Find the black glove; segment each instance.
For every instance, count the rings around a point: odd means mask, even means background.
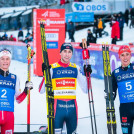
[[[83,69],[84,67],[84,73],[86,77],[86,73],[89,74],[90,73],[91,75],[92,72],[91,65],[86,65],[88,66],[84,65]]]
[[[45,69],[46,71],[47,67],[45,63],[42,63],[42,70],[43,74]],[[48,68],[49,68],[50,70],[51,66],[50,64]]]
[[[27,95],[29,89],[32,90],[33,88],[33,83],[30,81],[26,81],[25,83],[25,87],[24,91]]]

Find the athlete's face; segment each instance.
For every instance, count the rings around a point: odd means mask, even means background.
[[[126,67],[130,64],[131,54],[128,52],[122,52],[124,53],[120,54],[119,58],[120,58],[122,66],[125,67]]]
[[[72,56],[72,51],[69,49],[65,49],[60,53],[61,55],[61,62],[66,63],[66,64],[69,63]]]
[[[11,59],[7,56],[2,56],[0,59],[0,68],[5,71],[8,71],[10,65]]]

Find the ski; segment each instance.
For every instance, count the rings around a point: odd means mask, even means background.
[[[89,105],[90,112],[91,122],[92,134],[97,134],[97,128],[96,121],[95,110],[94,105],[93,94],[92,90],[91,79],[90,72],[86,72],[86,77],[87,81],[88,91]],[[87,48],[87,44],[86,39],[82,39],[82,48],[83,48],[82,52],[83,60],[85,61],[85,65],[87,66],[91,64],[89,64],[89,60],[90,56],[89,51]]]
[[[106,99],[105,97],[106,101],[106,106],[107,122],[108,134],[116,134],[116,120],[115,113],[114,102],[112,88],[111,70],[110,63],[109,51],[109,47],[106,45],[102,45],[102,49],[103,61],[104,75],[104,79],[105,89],[104,91],[107,95]]]
[[[45,68],[44,73],[45,84],[46,94],[47,108],[47,112],[48,128],[48,134],[54,134],[54,95],[52,85],[51,77],[50,72],[50,68],[48,56],[47,47],[46,41],[45,30],[45,26],[44,22],[41,22],[40,25],[41,39],[42,51],[43,61],[46,66],[46,70]]]
[[[27,57],[28,65],[27,76],[27,80],[30,81],[31,81],[31,60],[33,56],[35,53],[31,48],[30,44],[27,44],[26,48],[27,46],[27,53],[28,51]],[[27,133],[30,134],[30,90],[28,90],[27,97]]]

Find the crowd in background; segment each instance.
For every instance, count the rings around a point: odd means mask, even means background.
[[[20,28],[18,32],[18,34],[17,39],[12,33],[9,37],[8,34],[6,32],[1,36],[0,34],[0,41],[16,41],[23,42],[27,44],[28,42],[32,42],[33,40],[33,30],[31,34],[29,31],[29,30],[28,28],[27,33],[25,37],[24,38],[24,34],[22,28]]]
[[[104,18],[98,17],[94,19],[93,30],[89,29],[87,31],[87,42],[91,43],[95,43],[97,42],[97,38],[102,38],[103,34],[104,35],[108,36],[108,32],[105,31],[106,25],[105,26],[105,21],[109,21],[110,22],[111,30],[111,40],[112,38],[111,42],[112,44],[116,44],[117,41],[122,41],[123,39],[123,32],[125,22],[127,27],[128,25],[130,29],[134,27],[134,8],[133,8],[129,11],[127,8],[126,11],[123,13],[121,12],[113,14],[113,15],[108,16],[108,18]],[[67,27],[66,29],[68,33],[69,37],[69,39],[72,41],[70,42],[75,42],[74,36],[75,30],[75,26],[73,22],[69,20],[66,27]]]
[[[110,22],[111,30],[111,42],[112,44],[116,44],[117,41],[122,41],[123,39],[123,35],[124,23],[126,23],[126,26],[129,26],[129,28],[133,28],[134,26],[134,8],[131,8],[131,10],[127,9],[126,10],[124,13],[120,12],[118,14],[116,13],[107,18],[104,18],[98,17],[94,19],[94,22],[92,26],[93,28],[93,30],[89,29],[87,31],[87,42],[92,43],[97,43],[97,38],[102,38],[103,34],[104,35],[108,36],[108,32],[105,31],[106,26],[105,23],[106,19]],[[12,33],[9,38],[6,32],[1,36],[0,37],[0,41],[8,40],[9,41],[19,41],[27,43],[33,41],[33,31],[31,34],[29,31],[29,25],[27,28],[27,34],[24,38],[24,36],[22,28],[19,28],[18,37],[15,37]],[[75,25],[70,19],[66,25],[66,31],[68,32],[69,38],[72,41],[70,42],[75,42],[74,35],[76,30]]]

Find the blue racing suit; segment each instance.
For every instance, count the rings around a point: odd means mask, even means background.
[[[134,64],[131,64],[127,67],[120,67],[114,70],[112,74],[112,79],[113,91],[115,95],[116,98],[117,87],[118,88],[118,92],[120,101],[120,109],[119,107],[120,114],[120,118],[122,130],[123,134],[132,134],[133,121],[134,117]]]

